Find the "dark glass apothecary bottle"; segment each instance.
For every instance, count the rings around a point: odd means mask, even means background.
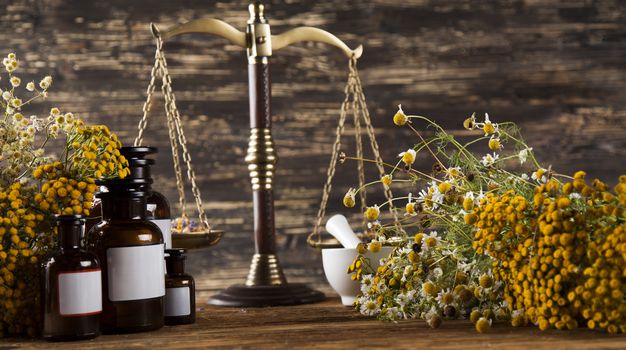
[[[88,236],[88,249],[96,253],[102,264],[103,309],[101,317],[101,329],[103,333],[124,333],[154,330],[163,327],[163,298],[165,293],[164,268],[164,254],[163,237],[157,226],[146,219],[146,193],[138,190],[136,185],[131,181],[119,180],[109,180],[101,183],[110,191],[97,194],[102,202],[102,221],[92,229]]]
[[[193,277],[184,272],[185,249],[167,249],[166,254],[167,274],[165,279],[166,293],[164,303],[164,307],[165,325],[171,325],[189,324],[195,322],[195,283]]]
[[[82,249],[80,244],[83,237],[85,220],[81,215],[63,215],[57,217],[58,243],[58,250],[47,257],[42,263],[42,293],[41,300],[43,312],[43,320],[42,335],[45,340],[74,340],[94,338],[99,335],[99,320],[102,309],[101,280],[101,270],[96,256]]]
[[[147,219],[156,224],[163,234],[166,249],[172,248],[171,237],[171,213],[170,206],[165,196],[152,188],[153,180],[151,176],[151,167],[156,162],[152,159],[145,158],[149,155],[157,153],[157,148],[145,146],[132,146],[127,147],[122,147],[120,151],[123,156],[128,160],[129,164],[130,173],[127,178],[140,186],[140,190],[147,192],[147,203],[146,207],[147,213]]]

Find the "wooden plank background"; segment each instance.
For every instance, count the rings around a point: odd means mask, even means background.
[[[414,142],[409,131],[395,128],[390,120],[399,102],[407,112],[430,116],[448,128],[460,130],[462,120],[472,112],[489,113],[495,121],[510,120],[518,122],[542,161],[567,174],[581,168],[612,183],[626,169],[626,4],[619,0],[505,0],[501,1],[433,0],[293,0],[267,2],[267,14],[275,34],[300,25],[318,26],[334,33],[352,46],[363,43],[366,51],[358,64],[384,158],[391,159]],[[0,53],[16,52],[25,63],[24,81],[50,73],[55,78],[49,101],[34,106],[31,113],[44,114],[53,104],[93,122],[106,123],[129,144],[135,136],[154,51],[148,25],[152,20],[164,28],[195,18],[217,17],[243,30],[247,17],[247,1],[161,1],[0,0]],[[219,247],[190,253],[189,268],[206,292],[244,279],[252,251],[251,191],[244,158],[249,133],[248,122],[246,57],[243,51],[219,38],[187,34],[168,42],[166,52],[203,196],[214,226],[228,232]],[[281,50],[272,58],[274,133],[280,159],[277,177],[276,204],[280,255],[291,281],[309,281],[326,290],[318,252],[305,246],[303,235],[311,230],[319,201],[347,72],[347,61],[337,49],[309,42]],[[175,188],[161,103],[157,104],[145,143],[160,147],[155,186],[175,202]],[[347,163],[340,168],[329,212],[344,211],[337,205],[348,187],[356,182],[354,164]],[[419,167],[430,168],[430,159],[421,157]],[[343,148],[349,154],[354,152],[353,145]],[[381,200],[381,191],[370,197]],[[368,178],[375,178],[375,171],[369,170]]]

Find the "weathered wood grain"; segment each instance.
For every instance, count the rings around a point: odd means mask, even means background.
[[[352,310],[341,306],[337,298],[326,302],[312,305],[255,309],[220,308],[208,306],[199,308],[196,324],[183,326],[167,327],[155,332],[125,335],[115,335],[101,336],[93,340],[70,343],[49,343],[42,341],[4,340],[0,345],[4,348],[63,349],[70,347],[85,349],[204,349],[208,348],[231,349],[349,349],[366,348],[425,349],[566,349],[570,350],[585,349],[623,349],[626,336],[612,336],[602,333],[583,330],[569,331],[540,331],[532,327],[514,328],[504,324],[495,323],[491,333],[478,335],[469,321],[447,321],[438,329],[431,329],[422,321],[407,321],[396,323],[383,323],[356,313]]]
[[[619,0],[516,0],[494,1],[447,0],[298,1],[268,1],[267,12],[275,34],[300,25],[317,26],[333,32],[352,46],[363,43],[366,51],[358,64],[385,159],[391,159],[414,142],[409,132],[393,126],[391,117],[400,102],[408,112],[430,116],[450,129],[461,129],[460,122],[472,112],[489,112],[494,121],[516,120],[542,161],[567,174],[579,169],[612,182],[626,167],[626,4]],[[243,30],[247,18],[246,1],[158,1],[0,0],[0,52],[15,51],[25,62],[24,82],[47,73],[55,77],[49,101],[34,107],[34,113],[44,114],[53,104],[93,122],[106,122],[128,143],[134,138],[154,52],[148,24],[153,21],[164,27],[204,16],[218,17]],[[244,278],[252,249],[251,189],[244,160],[249,130],[245,53],[222,39],[191,34],[173,40],[165,46],[203,197],[213,223],[228,233],[219,247],[190,254],[189,268],[204,289],[213,290]],[[280,159],[277,173],[276,208],[280,253],[290,279],[324,283],[318,254],[305,246],[303,234],[310,232],[320,197],[346,75],[347,61],[337,49],[309,42],[278,51],[272,59],[275,128],[274,133]],[[156,104],[146,143],[160,147],[155,186],[173,200],[176,195],[161,103]],[[344,211],[338,204],[347,187],[356,183],[354,164],[347,163],[340,168],[329,212]],[[419,167],[430,168],[429,160],[421,157]],[[371,200],[382,200],[382,192],[370,195]],[[376,178],[376,170],[368,169],[368,178]],[[344,148],[347,154],[355,153],[352,145]]]

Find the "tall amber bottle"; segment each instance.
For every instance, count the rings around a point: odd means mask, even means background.
[[[74,340],[94,338],[99,334],[99,320],[102,309],[101,282],[101,270],[95,255],[81,249],[80,244],[84,231],[85,219],[78,215],[63,215],[57,217],[58,239],[59,249],[42,262],[42,294],[43,322],[42,337],[48,340]]]
[[[151,167],[156,162],[152,159],[145,158],[149,155],[157,153],[157,148],[145,146],[122,147],[121,153],[129,162],[130,173],[127,178],[132,179],[135,183],[140,185],[140,189],[148,193],[147,198],[147,219],[156,224],[163,234],[166,249],[172,249],[171,236],[171,213],[170,206],[165,196],[152,188],[153,180],[151,176]]]
[[[195,322],[195,283],[193,277],[184,272],[185,249],[167,249],[166,254],[167,274],[165,279],[166,287],[166,294],[164,302],[165,325],[171,325],[189,324]]]
[[[101,320],[101,329],[103,333],[124,333],[154,330],[163,327],[163,298],[165,293],[164,284],[164,248],[162,235],[157,226],[146,219],[146,193],[138,190],[133,181],[111,180],[103,183],[110,192],[102,192],[98,194],[102,201],[102,222],[92,229],[89,235],[88,248],[95,252],[102,263],[103,309]]]

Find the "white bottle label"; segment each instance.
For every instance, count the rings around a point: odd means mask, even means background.
[[[107,251],[107,262],[108,292],[110,301],[125,301],[146,299],[160,297],[165,294],[164,279],[164,251],[163,244],[157,244],[155,245],[110,248]]]
[[[166,288],[166,292],[164,302],[164,316],[186,316],[191,314],[190,297],[190,287],[179,287],[177,288]]]
[[[171,220],[169,219],[160,219],[156,220],[149,220],[153,223],[157,225],[162,233],[165,244],[165,249],[171,249],[172,247],[171,234]]]
[[[59,309],[60,315],[65,316],[83,316],[97,314],[102,311],[102,304],[101,269],[95,270],[87,270],[74,272],[60,273],[58,277]]]

